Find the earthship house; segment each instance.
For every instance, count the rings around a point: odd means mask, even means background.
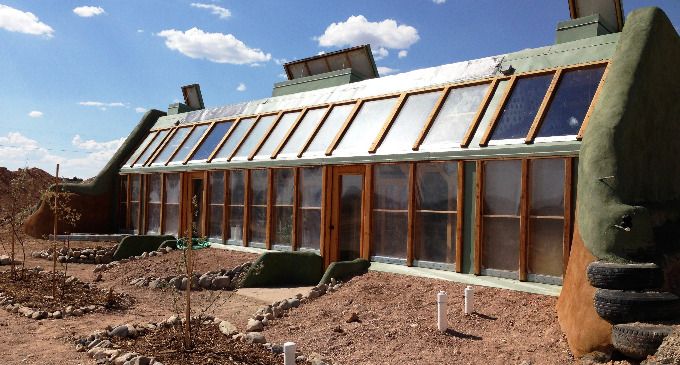
[[[678,292],[680,195],[680,40],[668,17],[657,7],[633,11],[623,25],[620,7],[603,15],[570,2],[573,19],[559,24],[556,44],[379,78],[369,46],[361,46],[284,64],[289,80],[275,84],[272,97],[205,110],[198,85],[183,87],[185,103],[171,105],[168,112],[149,110],[100,174],[91,183],[64,187],[77,195],[71,201],[84,215],[72,232],[193,235],[218,243],[268,249],[319,252],[326,264],[360,257],[379,262],[562,285],[558,306],[560,323],[576,356],[610,345],[611,324],[600,318],[593,307],[594,289],[585,277],[588,264],[598,259],[619,262],[657,262],[666,272],[668,290]],[[52,218],[48,207],[42,204],[29,220],[25,230],[35,237],[51,233]]]

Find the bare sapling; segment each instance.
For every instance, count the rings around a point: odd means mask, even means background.
[[[28,189],[30,177],[28,173],[28,168],[18,169],[18,174],[10,181],[8,199],[6,204],[0,207],[0,220],[3,226],[9,227],[10,239],[10,247],[9,252],[10,256],[11,274],[12,279],[17,280],[16,263],[16,251],[17,243],[21,246],[23,253],[22,268],[20,278],[23,278],[23,270],[25,261],[24,238],[22,227],[25,220],[30,215],[30,194]]]

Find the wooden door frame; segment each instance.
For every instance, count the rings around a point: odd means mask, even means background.
[[[327,244],[324,244],[322,254],[324,258],[324,266],[327,267],[330,263],[338,261],[339,255],[339,228],[340,184],[340,175],[361,175],[363,180],[362,193],[361,199],[362,203],[361,209],[360,246],[360,256],[363,257],[368,251],[368,240],[366,239],[370,224],[366,221],[366,216],[371,213],[367,206],[367,195],[368,176],[370,173],[370,166],[364,165],[346,165],[344,166],[336,166],[330,167],[331,183],[331,188],[326,190],[331,195],[329,200],[330,202],[330,215],[327,226],[322,228],[329,231]]]
[[[208,181],[207,171],[195,171],[193,172],[186,172],[182,174],[182,182],[181,187],[182,191],[181,196],[182,197],[180,207],[181,215],[182,219],[181,220],[179,236],[183,236],[191,228],[192,221],[191,206],[191,198],[193,191],[192,179],[201,179],[203,182],[203,190],[202,199],[203,213],[201,216],[201,222],[198,223],[205,236],[206,219],[207,215],[206,210],[207,187]]]

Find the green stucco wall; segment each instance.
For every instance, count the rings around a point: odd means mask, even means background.
[[[630,13],[610,66],[606,80],[584,137],[580,155],[578,188],[579,194],[577,210],[579,228],[586,247],[599,259],[640,261],[653,259],[658,252],[654,241],[653,228],[667,222],[680,210],[680,118],[680,40],[672,24],[659,8],[643,8]],[[629,231],[623,229],[626,215],[632,217],[632,224]]]

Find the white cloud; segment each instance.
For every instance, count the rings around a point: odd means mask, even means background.
[[[447,1],[445,0],[431,0],[434,2],[432,3],[439,4],[443,4]]]
[[[53,174],[56,163],[60,164],[60,176],[75,176],[86,178],[96,175],[124,142],[125,138],[115,139],[110,141],[100,142],[93,140],[83,140],[78,134],[71,139],[72,150],[67,150],[60,148],[55,149],[45,148],[42,144],[35,140],[25,136],[18,132],[10,132],[5,136],[0,136],[0,166],[4,166],[11,170],[26,167],[38,167]]]
[[[148,110],[146,108],[140,107],[136,107],[135,110],[136,113],[144,113]]]
[[[82,106],[96,107],[103,111],[107,110],[108,108],[117,107],[126,107],[128,106],[124,103],[120,102],[108,102],[110,103],[95,101],[86,101],[82,102],[77,103]]]
[[[41,118],[44,114],[43,112],[34,110],[35,111],[30,111],[28,114],[29,117],[34,118]]]
[[[242,92],[246,90],[247,88],[245,84],[241,82],[241,84],[240,82],[236,89],[237,91]]]
[[[344,22],[333,23],[327,27],[323,35],[316,38],[320,46],[325,47],[331,47],[354,46],[367,43],[378,48],[382,47],[393,49],[406,49],[419,40],[418,32],[416,28],[404,24],[398,25],[396,21],[392,19],[388,19],[378,22],[370,22],[362,15],[351,16]]]
[[[142,29],[137,29],[137,33],[144,33],[144,30]]]
[[[197,3],[191,3],[190,5],[193,7],[202,9],[206,9],[210,10],[212,14],[216,15],[221,19],[225,19],[230,18],[231,14],[230,10],[227,9],[216,5],[211,4]]]
[[[381,76],[385,76],[391,74],[393,74],[399,72],[399,70],[388,67],[382,66],[378,66],[380,67],[377,67],[378,72]]]
[[[400,50],[398,53],[398,58],[404,58],[408,56],[408,51],[406,50]]]
[[[280,58],[274,58],[274,62],[278,65],[282,65],[288,62],[288,60],[284,58],[278,59]]]
[[[373,49],[372,52],[375,59],[376,60],[380,60],[388,56],[389,55],[389,51],[385,48],[383,47],[379,47],[381,48]]]
[[[284,73],[281,73],[277,75],[279,76],[277,77],[281,78],[286,79],[289,77]]]
[[[81,17],[91,17],[103,14],[106,12],[103,8],[94,6],[81,6],[73,9],[73,13]]]
[[[30,12],[26,12],[4,5],[0,4],[0,29],[4,29],[13,32],[35,35],[41,35],[49,38],[53,37],[54,30],[48,25],[40,21],[39,18]]]
[[[266,54],[259,49],[247,47],[244,43],[231,34],[213,33],[207,33],[200,29],[194,27],[184,32],[173,29],[161,31],[158,35],[165,38],[165,44],[170,49],[175,50],[191,58],[198,59],[206,59],[213,62],[220,63],[238,64],[238,65],[269,61],[271,58],[271,54]]]

